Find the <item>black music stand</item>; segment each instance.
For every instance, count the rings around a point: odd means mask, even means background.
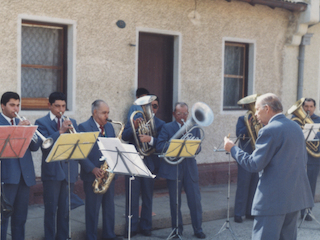
[[[201,140],[197,139],[192,140],[184,139],[174,139],[170,140],[169,145],[165,154],[160,155],[159,157],[165,157],[170,159],[171,160],[178,160],[177,163],[172,165],[177,165],[176,189],[176,225],[167,238],[167,240],[177,237],[180,239],[182,239],[181,235],[179,233],[179,198],[178,200],[179,192],[178,194],[179,188],[179,176],[178,165],[182,162],[178,159],[189,157],[194,157],[201,144]],[[164,147],[164,149],[166,148],[168,144]]]
[[[61,135],[56,141],[45,161],[49,163],[49,162],[60,161],[66,160],[68,164],[68,200],[69,230],[68,239],[71,240],[71,226],[70,222],[71,210],[71,199],[70,176],[70,160],[81,160],[86,159],[91,150],[95,143],[100,132],[85,132],[83,133],[68,134],[66,133]]]
[[[1,160],[11,158],[22,158],[26,151],[29,146],[33,136],[38,126],[12,126],[0,126],[0,182],[0,199],[2,199],[2,192],[1,169]],[[0,203],[0,240],[1,240],[1,230],[2,208],[2,200]]]
[[[152,174],[141,158],[133,144],[125,144],[121,142],[119,138],[112,138],[98,137],[98,145],[103,157],[101,160],[107,161],[109,168],[108,172],[111,172],[117,174],[122,174],[131,176],[129,183],[129,201],[128,224],[128,239],[130,240],[131,236],[131,217],[132,219],[131,210],[131,202],[132,186],[132,182],[135,178],[135,176],[142,177],[151,178],[155,178],[156,176]]]

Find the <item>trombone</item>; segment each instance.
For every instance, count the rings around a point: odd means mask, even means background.
[[[50,136],[49,138],[45,138],[37,129],[35,132],[41,139],[43,143],[42,144],[42,148],[46,149],[50,147],[53,143],[53,140]],[[26,120],[26,118],[24,117],[19,116],[17,112],[15,112],[15,113],[17,117],[17,119],[18,117],[20,121]],[[29,125],[32,126],[32,124]],[[36,140],[35,142],[37,142]]]

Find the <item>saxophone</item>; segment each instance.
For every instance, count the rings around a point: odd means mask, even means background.
[[[98,194],[102,194],[106,193],[112,181],[115,176],[115,173],[112,173],[107,171],[109,167],[108,166],[106,159],[102,165],[101,165],[100,169],[104,172],[104,176],[101,178],[96,178],[93,183],[92,185],[94,193]],[[123,123],[116,121],[114,121],[109,119],[106,121],[116,124],[120,124],[121,126],[121,128],[118,134],[117,138],[120,139],[122,138],[122,132],[124,131],[124,127],[125,127]],[[102,155],[102,159],[104,159],[104,158]]]

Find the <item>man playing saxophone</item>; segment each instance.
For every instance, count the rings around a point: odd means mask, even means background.
[[[68,166],[67,161],[45,162],[46,159],[52,148],[42,148],[41,179],[43,183],[43,198],[45,210],[44,223],[45,240],[63,240],[68,239],[69,223],[67,198],[68,196]],[[60,92],[52,92],[49,97],[49,105],[50,112],[45,116],[36,120],[35,125],[38,125],[38,130],[43,136],[47,138],[51,137],[54,142],[59,138],[60,134],[69,133],[74,127],[77,132],[77,125],[75,120],[63,120],[62,117],[66,109],[66,95]],[[70,161],[70,180],[71,192],[78,177],[78,161]]]
[[[83,186],[86,197],[85,206],[86,237],[86,240],[97,240],[97,233],[99,214],[100,207],[102,204],[102,216],[103,220],[102,231],[102,239],[105,240],[118,239],[114,233],[115,219],[114,194],[115,183],[114,179],[110,184],[108,190],[103,194],[94,193],[92,185],[95,179],[104,177],[104,171],[100,167],[104,162],[99,160],[102,156],[97,143],[95,143],[87,158],[87,159],[80,161],[81,168],[81,172],[80,176],[83,181]],[[79,125],[79,130],[82,132],[91,132],[98,131],[100,132],[99,137],[115,137],[115,133],[112,124],[107,122],[110,110],[109,107],[105,101],[101,100],[95,100],[92,104],[91,108],[92,116],[86,121]]]
[[[1,159],[1,174],[2,192],[14,210],[11,216],[11,236],[13,240],[25,239],[25,225],[27,218],[30,188],[31,186],[36,184],[34,166],[32,158],[31,151],[37,151],[39,147],[39,141],[31,141],[31,142],[25,154],[22,158]],[[14,92],[5,92],[1,98],[1,106],[2,112],[0,115],[0,125],[30,125],[29,120],[20,121],[16,117],[16,112],[19,112],[20,98],[18,94]],[[7,235],[7,230],[9,222],[9,217],[2,214],[1,223],[1,239],[5,240]]]

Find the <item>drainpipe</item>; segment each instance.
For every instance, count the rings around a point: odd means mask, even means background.
[[[302,38],[301,43],[299,46],[298,66],[298,77],[297,96],[297,100],[301,99],[303,96],[303,82],[304,68],[305,50],[305,45],[310,45],[310,40],[313,35],[313,33],[306,33]]]

